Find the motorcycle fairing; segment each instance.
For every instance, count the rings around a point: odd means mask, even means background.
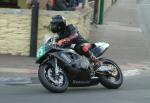
[[[104,42],[100,42],[98,43],[94,43],[95,46],[91,49],[91,53],[92,51],[93,53],[96,57],[99,57],[108,49],[109,45],[109,44]]]
[[[68,77],[72,80],[90,80],[90,73],[88,69],[90,64],[87,58],[82,56],[81,56],[74,51],[75,50],[69,49],[65,49],[65,51],[61,51],[52,53],[50,54],[59,60],[63,66],[68,75]]]
[[[110,45],[108,43],[102,42],[97,42],[99,43],[94,43],[96,47],[100,47],[101,49],[101,50],[105,51],[105,49],[107,49]]]

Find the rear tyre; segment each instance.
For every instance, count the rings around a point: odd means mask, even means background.
[[[69,84],[67,76],[65,72],[59,67],[59,68],[61,72],[59,72],[59,76],[55,76],[53,71],[54,69],[53,67],[47,64],[43,65],[42,64],[39,68],[38,72],[38,76],[41,83],[45,88],[51,92],[56,93],[62,93],[66,91],[68,87]]]
[[[100,83],[105,87],[109,89],[116,89],[120,87],[122,85],[123,81],[123,75],[121,70],[117,64],[113,61],[108,59],[101,59],[101,60],[103,63],[103,65],[108,66],[109,66],[109,69],[111,66],[111,71],[110,71],[113,75],[114,73],[114,76],[102,75],[100,77]]]

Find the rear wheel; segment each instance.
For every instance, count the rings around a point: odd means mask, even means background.
[[[111,70],[107,72],[109,73],[107,74],[106,72],[106,75],[100,75],[100,81],[102,85],[109,89],[116,89],[120,87],[122,85],[123,81],[123,75],[121,70],[117,64],[113,61],[108,59],[101,59],[101,61],[102,61],[104,66],[106,66]]]
[[[60,66],[58,66],[59,70],[59,75],[55,75],[53,66],[46,64],[45,65],[41,65],[38,72],[38,76],[41,83],[46,89],[52,92],[57,93],[61,93],[66,91],[68,87],[69,82],[68,81],[67,75],[66,74],[62,69]]]

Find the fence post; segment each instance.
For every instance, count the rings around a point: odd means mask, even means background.
[[[99,4],[100,2],[100,8],[99,13],[100,11],[99,16],[99,24],[103,24],[104,16],[104,0],[100,0]]]
[[[33,0],[32,6],[32,10],[31,25],[31,31],[30,46],[30,55],[31,57],[35,57],[36,55],[37,46],[37,42],[38,28],[38,23],[39,9],[39,5],[37,0]]]

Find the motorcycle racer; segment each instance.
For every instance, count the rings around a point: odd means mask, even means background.
[[[74,49],[78,54],[83,55],[89,58],[91,62],[92,62],[97,65],[101,64],[100,63],[100,62],[93,54],[90,50],[92,47],[92,45],[86,40],[82,37],[77,29],[73,24],[66,25],[66,21],[64,17],[60,15],[55,15],[57,16],[52,17],[52,21],[50,23],[51,30],[52,32],[57,34],[59,36],[57,41],[57,45],[59,46],[63,45],[67,45],[67,46],[72,44],[76,44],[75,48]]]

